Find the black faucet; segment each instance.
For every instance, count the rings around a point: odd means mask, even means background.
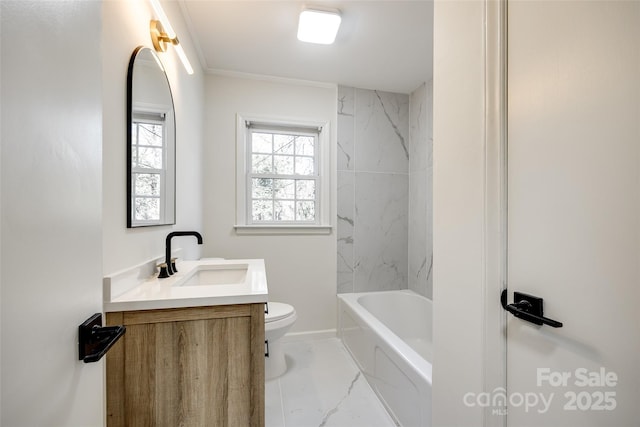
[[[176,272],[172,266],[171,257],[171,238],[178,236],[193,236],[197,238],[197,243],[201,245],[203,241],[201,234],[195,231],[176,231],[168,234],[166,238],[166,265],[168,276],[163,277],[168,277]]]

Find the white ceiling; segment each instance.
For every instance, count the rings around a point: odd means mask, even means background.
[[[228,71],[332,83],[356,87],[403,93],[409,93],[432,77],[433,11],[433,0],[404,1],[400,0],[374,1],[347,0],[333,1],[262,0],[258,1],[226,0],[181,0],[181,7],[199,54],[202,67],[208,71]],[[296,38],[298,15],[305,5],[339,9],[342,16],[342,23],[334,45],[317,45],[300,42]]]

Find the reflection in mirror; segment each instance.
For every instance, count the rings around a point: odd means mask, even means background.
[[[130,61],[128,73],[128,92],[127,191],[127,228],[137,227],[175,224],[175,116],[172,96],[168,80],[163,67],[155,52],[149,48],[137,47]]]

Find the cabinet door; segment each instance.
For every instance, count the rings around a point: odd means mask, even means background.
[[[258,304],[232,306],[135,312],[125,312],[121,317],[128,330],[123,341],[107,362],[107,397],[115,393],[121,397],[108,398],[108,426],[125,426],[260,426],[264,424],[264,367],[263,354],[264,330],[262,306]]]

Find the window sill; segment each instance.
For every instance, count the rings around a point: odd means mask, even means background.
[[[332,226],[328,225],[235,225],[234,227],[237,235],[328,235],[332,233]]]

